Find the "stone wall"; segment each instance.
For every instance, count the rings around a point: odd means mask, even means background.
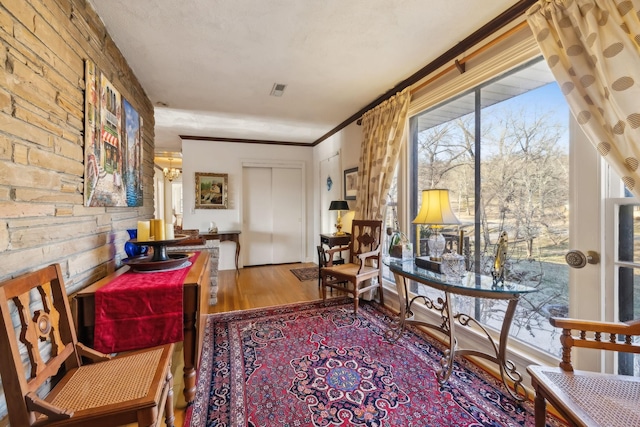
[[[154,120],[152,104],[93,9],[83,0],[10,0],[0,3],[0,202],[0,280],[52,263],[60,263],[70,290],[81,288],[113,271],[124,255],[123,246],[128,236],[125,229],[135,227],[139,218],[153,217],[153,182]],[[144,120],[144,206],[140,208],[86,208],[83,203],[84,60],[88,58],[94,61],[126,99],[131,102]]]
[[[136,227],[137,219],[153,217],[153,182],[154,124],[153,105],[91,6],[84,0],[3,0],[0,4],[0,281],[54,263],[60,263],[69,294],[103,277],[120,266],[120,259],[126,257],[123,247],[128,237],[126,229]],[[90,58],[143,118],[144,206],[139,208],[84,208],[83,195],[84,155],[84,61]],[[0,417],[7,413],[2,399]]]
[[[182,245],[170,247],[167,247],[167,253],[201,251],[208,254],[210,258],[210,287],[209,306],[213,306],[217,304],[218,281],[219,259],[220,240],[205,240],[205,243],[201,245]]]

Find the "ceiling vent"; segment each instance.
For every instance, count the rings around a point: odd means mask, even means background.
[[[285,91],[286,85],[284,84],[274,83],[273,87],[271,91],[270,95],[273,96],[279,97],[283,95],[284,89]]]

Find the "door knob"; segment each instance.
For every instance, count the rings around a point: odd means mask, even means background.
[[[570,250],[565,256],[566,263],[573,268],[583,268],[587,263],[592,264],[599,264],[599,256],[597,252],[593,251],[588,251],[586,255],[579,250]]]

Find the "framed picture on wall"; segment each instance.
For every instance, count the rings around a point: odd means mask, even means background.
[[[208,173],[195,172],[195,209],[228,209],[228,174]]]
[[[344,171],[344,178],[343,182],[344,188],[344,200],[356,200],[357,182],[357,174],[358,168],[356,167],[354,168],[348,169]]]

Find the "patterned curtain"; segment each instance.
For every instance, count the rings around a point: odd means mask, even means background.
[[[528,10],[527,18],[542,52],[567,100],[572,113],[598,151],[622,178],[625,185],[636,197],[640,197],[640,173],[639,169],[640,149],[640,17],[638,0],[541,0]]]
[[[407,88],[365,113],[362,118],[363,134],[363,140],[359,162],[356,198],[355,218],[366,220],[382,220],[390,187],[404,137],[406,125],[407,113],[411,94]]]

